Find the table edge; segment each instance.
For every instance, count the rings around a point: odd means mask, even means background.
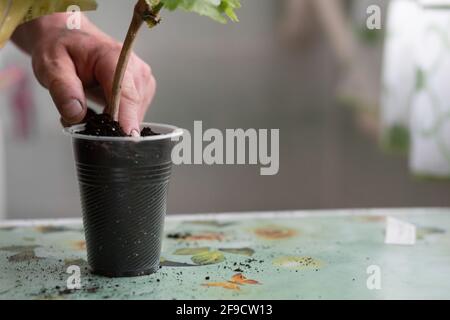
[[[169,221],[187,221],[210,220],[230,220],[271,219],[275,218],[280,219],[300,218],[321,217],[371,216],[386,216],[406,214],[423,214],[424,211],[430,211],[434,214],[450,214],[450,208],[438,207],[433,208],[381,208],[359,209],[338,209],[316,210],[297,210],[275,211],[260,211],[217,213],[191,214],[181,214],[167,215],[166,219]],[[61,219],[41,219],[19,220],[6,220],[0,221],[0,227],[32,227],[46,225],[52,226],[69,225],[78,225],[82,223],[81,218],[63,218]]]

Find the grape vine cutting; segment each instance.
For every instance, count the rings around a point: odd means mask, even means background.
[[[237,22],[238,20],[235,10],[241,7],[240,0],[139,0],[135,6],[132,19],[119,59],[114,78],[111,98],[105,112],[110,115],[113,119],[117,119],[120,100],[121,87],[124,76],[136,37],[144,21],[151,29],[161,22],[160,13],[163,8],[172,11],[179,9],[189,12],[193,12],[210,18],[221,23],[225,23],[229,20]]]

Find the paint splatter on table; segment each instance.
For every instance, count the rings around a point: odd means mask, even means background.
[[[450,299],[450,209],[369,210],[314,212],[292,212],[218,215],[178,216],[167,217],[160,272],[142,277],[112,279],[91,275],[88,270],[82,224],[79,220],[12,222],[0,224],[0,299],[302,299],[324,299],[445,298]],[[385,221],[388,215],[415,224],[417,228],[417,243],[412,246],[396,246],[384,244]],[[68,290],[65,284],[69,275],[65,272],[70,265],[81,266],[81,290]],[[367,285],[369,266],[377,266],[381,272],[381,290],[369,290]]]

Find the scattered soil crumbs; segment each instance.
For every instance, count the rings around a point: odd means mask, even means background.
[[[191,236],[191,234],[189,233],[170,233],[172,234],[167,234],[167,238],[172,239],[178,240],[182,240],[187,238]]]

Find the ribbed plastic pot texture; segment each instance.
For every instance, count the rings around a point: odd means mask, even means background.
[[[83,215],[83,221],[86,240],[88,263],[92,273],[112,277],[122,277],[147,275],[156,272],[159,268],[160,255],[166,207],[168,188],[172,168],[171,153],[175,143],[174,139],[182,135],[182,130],[172,126],[160,124],[144,123],[143,128],[148,126],[161,135],[141,138],[124,137],[99,137],[82,135],[78,133],[83,130],[84,125],[73,126],[64,130],[72,137],[75,160],[78,176]]]

